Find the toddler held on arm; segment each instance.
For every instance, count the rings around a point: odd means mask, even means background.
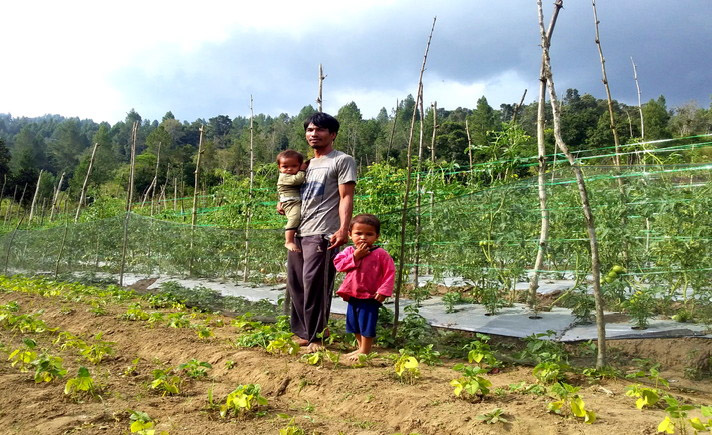
[[[308,160],[306,163],[302,154],[294,150],[289,149],[281,152],[277,155],[276,160],[280,172],[277,184],[280,204],[287,218],[287,223],[285,226],[285,247],[290,251],[300,252],[294,240],[296,232],[301,220],[301,200],[300,187],[305,181],[305,171],[308,165]]]

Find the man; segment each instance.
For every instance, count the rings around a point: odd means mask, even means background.
[[[304,123],[306,140],[314,153],[306,172],[306,181],[301,188],[302,218],[295,240],[298,250],[288,252],[287,271],[287,289],[291,298],[291,328],[297,342],[313,351],[320,349],[320,334],[325,337],[331,303],[335,271],[333,260],[340,246],[348,242],[348,226],[352,216],[354,194],[356,179],[356,167],[353,157],[334,149],[332,144],[339,130],[339,122],[332,116],[319,112],[309,117]]]

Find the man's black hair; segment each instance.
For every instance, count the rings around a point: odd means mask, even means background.
[[[338,133],[340,125],[338,120],[332,116],[328,114],[321,112],[316,112],[304,121],[304,127],[305,131],[310,124],[314,124],[316,126],[321,128],[325,128],[331,133]]]

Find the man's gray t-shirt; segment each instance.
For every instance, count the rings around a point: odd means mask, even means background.
[[[338,185],[347,183],[356,182],[356,166],[353,157],[340,151],[334,150],[328,155],[310,160],[306,173],[306,182],[301,186],[302,209],[302,219],[298,231],[298,236],[306,236],[322,234],[330,235],[336,232],[341,224],[338,210],[340,199]]]

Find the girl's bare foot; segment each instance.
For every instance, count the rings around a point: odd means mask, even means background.
[[[363,353],[359,350],[356,351],[351,353],[346,356],[348,361],[355,363],[359,362],[360,358],[360,355],[368,355],[364,353]]]
[[[291,242],[286,242],[284,246],[288,250],[292,252],[301,252],[301,251],[296,244],[297,243]]]

